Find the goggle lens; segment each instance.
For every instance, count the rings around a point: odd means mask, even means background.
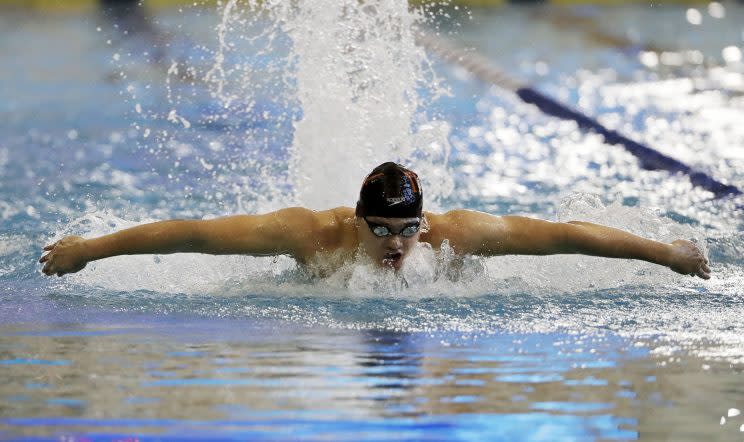
[[[383,225],[377,224],[367,221],[368,224],[373,234],[378,237],[383,237],[390,236],[394,234],[398,234],[404,237],[412,237],[418,232],[420,228],[420,222],[406,226],[399,231],[395,233],[387,226]]]

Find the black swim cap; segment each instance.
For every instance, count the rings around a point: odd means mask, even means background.
[[[371,216],[394,218],[408,218],[421,217],[423,201],[421,187],[417,176],[413,171],[393,162],[386,162],[376,167],[365,179],[362,186],[356,208],[356,216],[362,217]]]

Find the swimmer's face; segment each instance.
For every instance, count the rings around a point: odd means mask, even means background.
[[[390,218],[369,216],[357,218],[360,242],[366,252],[378,265],[399,270],[405,258],[419,239],[421,218]]]

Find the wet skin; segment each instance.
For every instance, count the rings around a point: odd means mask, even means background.
[[[419,241],[421,229],[412,236],[408,237],[402,236],[399,232],[406,227],[410,225],[421,221],[421,218],[390,218],[370,216],[365,218],[357,218],[357,225],[358,235],[362,248],[373,261],[381,266],[388,267],[399,270],[404,260],[411,250]],[[373,234],[367,221],[374,224],[385,226],[392,232],[397,232],[389,236],[379,237]]]

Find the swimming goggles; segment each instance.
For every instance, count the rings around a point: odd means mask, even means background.
[[[392,231],[388,226],[382,224],[378,224],[370,221],[365,218],[364,219],[373,234],[378,237],[385,237],[395,235],[399,235],[405,237],[411,237],[415,235],[420,229],[420,221],[416,221],[405,226],[396,232]]]

